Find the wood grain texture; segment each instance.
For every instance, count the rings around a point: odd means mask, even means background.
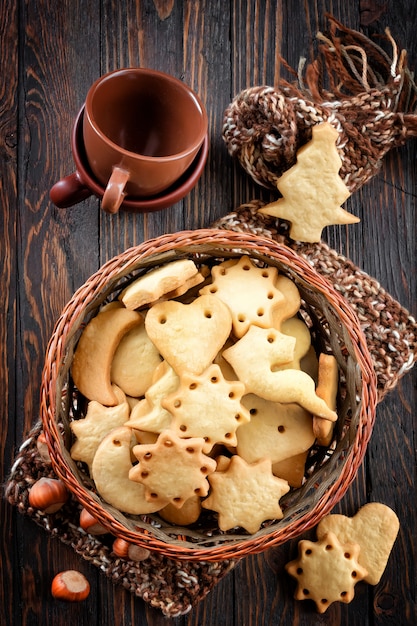
[[[286,72],[280,56],[296,70],[301,56],[311,60],[317,51],[316,31],[326,29],[327,11],[351,28],[361,28],[365,34],[381,33],[388,25],[396,41],[408,50],[410,68],[417,69],[417,4],[412,0],[291,0],[183,0],[90,0],[13,2],[0,1],[0,49],[2,66],[8,68],[0,83],[0,227],[1,291],[5,308],[0,318],[0,380],[2,391],[0,452],[4,482],[16,451],[38,413],[40,380],[46,347],[56,319],[72,294],[100,265],[126,248],[163,233],[206,226],[239,205],[255,198],[268,200],[273,194],[258,187],[228,154],[221,136],[224,110],[235,94],[246,87],[263,84],[276,85]],[[72,623],[82,626],[232,626],[308,626],[312,624],[352,626],[406,626],[417,623],[416,580],[417,488],[416,484],[417,380],[413,369],[378,408],[377,419],[365,461],[350,489],[334,511],[352,515],[367,501],[381,501],[395,509],[402,526],[381,583],[375,588],[358,583],[354,601],[348,605],[333,605],[320,617],[310,603],[293,601],[294,583],[284,572],[284,564],[296,556],[297,540],[245,559],[192,612],[178,619],[165,619],[160,612],[107,580],[99,571],[2,501],[0,505],[0,625],[63,626]],[[209,114],[210,153],[203,176],[188,196],[169,209],[151,214],[104,215],[96,198],[91,198],[68,210],[56,209],[47,196],[53,183],[74,170],[70,139],[73,122],[92,82],[102,74],[118,67],[147,66],[176,75],[199,93]],[[346,209],[362,218],[354,227],[330,227],[323,233],[329,244],[365,270],[416,316],[417,312],[416,245],[416,140],[388,154],[377,176],[347,201]],[[50,583],[55,572],[67,568],[80,569],[89,579],[93,592],[83,604],[65,605],[50,598]]]
[[[1,169],[0,194],[0,263],[0,281],[3,306],[0,316],[0,336],[2,348],[0,359],[0,387],[2,391],[2,400],[0,408],[0,421],[2,429],[0,440],[0,455],[2,467],[9,467],[12,461],[16,437],[20,434],[15,422],[16,364],[17,306],[16,283],[16,249],[17,229],[16,216],[17,172],[18,114],[18,17],[16,7],[7,9],[3,4],[0,8],[0,56],[8,72],[7,81],[4,77],[0,84],[0,147]],[[1,514],[0,531],[0,588],[2,592],[0,604],[0,623],[6,624],[13,612],[13,591],[16,582],[13,574],[17,566],[14,550],[10,550],[10,529],[14,523],[17,513],[0,505]]]

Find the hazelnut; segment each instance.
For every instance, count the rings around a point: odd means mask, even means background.
[[[44,463],[50,464],[51,462],[49,451],[46,439],[44,432],[41,432],[38,437],[36,443],[37,449],[40,457]]]
[[[34,483],[29,492],[29,503],[31,507],[38,509],[46,513],[54,513],[60,509],[65,504],[69,497],[69,493],[63,482],[58,479],[43,477]]]
[[[141,547],[131,543],[121,538],[116,538],[113,544],[112,549],[114,553],[118,556],[122,558],[131,560],[136,561],[142,561],[149,557],[150,551],[146,548]]]
[[[57,574],[54,578],[51,585],[51,593],[54,598],[66,601],[73,602],[81,601],[87,598],[90,592],[90,585],[87,579],[82,573],[75,570],[66,570]]]
[[[94,535],[98,535],[107,534],[109,531],[102,525],[97,520],[97,519],[84,508],[83,508],[80,514],[80,520],[79,518],[80,527],[88,533]]]

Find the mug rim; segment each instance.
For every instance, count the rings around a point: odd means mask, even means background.
[[[150,161],[164,163],[179,160],[197,151],[201,146],[208,132],[208,117],[206,109],[199,95],[189,86],[174,76],[162,71],[153,69],[138,67],[128,67],[114,70],[108,72],[96,79],[89,89],[85,100],[84,109],[84,120],[86,117],[91,127],[98,136],[110,147],[127,157],[140,161]],[[124,148],[110,139],[101,129],[98,125],[96,120],[92,114],[92,100],[97,89],[97,87],[105,81],[117,75],[127,74],[126,73],[140,74],[162,78],[176,85],[183,91],[190,95],[197,105],[200,110],[202,119],[201,130],[196,139],[189,148],[180,152],[169,155],[160,156],[144,155]]]

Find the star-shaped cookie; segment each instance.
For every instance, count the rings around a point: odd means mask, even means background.
[[[339,175],[339,171],[342,163],[335,144],[338,136],[337,131],[328,121],[312,127],[312,139],[298,150],[296,164],[284,172],[277,182],[277,186],[283,197],[261,208],[258,212],[287,220],[291,223],[290,236],[293,240],[313,243],[320,241],[323,227],[334,224],[351,224],[361,221],[357,217],[347,212],[340,205],[349,197],[350,192]]]
[[[184,373],[180,378],[180,385],[178,389],[163,400],[162,405],[172,414],[173,418],[170,428],[180,437],[203,437],[205,441],[203,451],[208,454],[215,443],[223,443],[230,446],[237,445],[236,432],[238,427],[250,421],[249,411],[241,403],[241,399],[245,391],[245,386],[240,381],[226,381],[218,364],[212,364],[201,376]]]
[[[70,427],[76,439],[71,448],[70,453],[73,459],[87,464],[91,475],[91,470],[94,456],[99,445],[106,435],[115,428],[122,426],[128,418],[130,409],[124,393],[116,385],[112,385],[112,390],[118,401],[118,405],[110,407],[105,406],[96,401],[89,402],[86,415],[83,419],[70,421]]]
[[[151,502],[157,499],[164,499],[180,509],[187,499],[195,495],[206,496],[210,487],[206,477],[217,468],[215,460],[203,454],[202,450],[205,443],[203,438],[180,439],[173,431],[165,430],[159,436],[155,444],[133,446],[133,453],[140,462],[129,471],[129,479],[144,484],[146,497]]]
[[[317,542],[301,540],[298,545],[299,553],[297,559],[287,564],[286,569],[289,574],[297,580],[297,588],[294,597],[299,600],[311,599],[315,602],[319,613],[324,613],[332,602],[338,601],[348,603],[354,598],[354,587],[357,582],[364,579],[367,574],[367,570],[358,564],[360,548],[358,544],[341,544],[334,533],[330,532]]]
[[[213,282],[200,290],[200,294],[213,294],[225,303],[230,309],[232,315],[233,333],[239,338],[245,334],[251,324],[266,328],[273,326],[272,315],[273,309],[285,301],[284,295],[274,286],[278,276],[278,270],[274,267],[268,267],[264,268],[254,265],[248,255],[243,255],[237,263],[232,264],[228,261],[212,268]]]
[[[272,474],[271,460],[266,459],[250,464],[237,455],[234,455],[225,471],[215,472],[209,476],[211,491],[209,497],[202,502],[203,507],[217,512],[219,528],[224,531],[237,527],[242,527],[250,533],[256,533],[265,520],[280,519],[284,516],[279,503],[282,496],[290,490],[287,481],[276,477]]]

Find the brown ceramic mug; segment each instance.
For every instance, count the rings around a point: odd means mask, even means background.
[[[93,195],[100,199],[104,197],[105,187],[94,177],[86,157],[83,138],[84,105],[77,116],[72,130],[71,141],[72,152],[76,169],[73,173],[65,177],[54,184],[50,191],[50,199],[58,208],[67,208],[79,203]],[[145,213],[157,211],[170,207],[184,198],[197,183],[203,172],[208,157],[209,145],[207,134],[194,161],[184,173],[170,188],[155,196],[144,198],[125,196],[120,207],[121,210],[138,213]]]
[[[140,68],[132,68],[113,71],[99,78],[88,91],[83,114],[83,144],[88,164],[95,178],[105,189],[102,199],[102,208],[111,213],[117,212],[125,197],[147,198],[160,194],[181,177],[196,157],[207,135],[207,114],[199,97],[186,85],[174,77],[162,72]]]

